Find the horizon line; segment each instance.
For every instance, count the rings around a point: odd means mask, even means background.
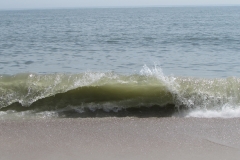
[[[240,5],[240,4],[205,4],[201,5],[142,5],[136,6],[132,5],[126,6],[91,6],[73,7],[42,7],[24,8],[0,8],[0,11],[9,11],[26,10],[49,10],[54,9],[52,10],[63,9],[104,9],[125,8],[160,8],[181,7],[179,8],[184,7],[239,7]]]

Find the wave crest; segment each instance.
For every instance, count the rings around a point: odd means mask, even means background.
[[[218,111],[226,112],[223,107],[237,111],[240,107],[240,94],[239,89],[240,83],[240,79],[232,77],[223,79],[223,78],[210,79],[200,78],[183,77],[165,76],[160,68],[156,66],[152,68],[148,68],[145,64],[139,74],[125,75],[118,74],[111,72],[104,73],[94,72],[88,72],[77,74],[47,74],[45,75],[31,74],[4,75],[0,76],[0,103],[1,111],[6,111],[10,110],[21,111],[31,110],[36,111],[60,111],[73,110],[79,113],[89,111],[95,112],[101,110],[105,112],[120,112],[129,110],[131,108],[138,108],[139,112],[143,108],[153,108],[157,106],[161,110],[167,106],[172,109],[173,105],[175,109],[173,112],[182,113],[186,116],[193,116],[196,111],[201,111],[203,115],[208,115],[206,111]]]

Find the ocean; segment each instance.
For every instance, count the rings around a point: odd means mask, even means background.
[[[229,118],[240,117],[240,69],[239,65],[240,59],[240,7],[155,7],[151,8],[98,8],[31,10],[0,11],[0,118],[4,119],[53,118],[71,118],[80,117],[84,118],[101,117],[174,117]]]

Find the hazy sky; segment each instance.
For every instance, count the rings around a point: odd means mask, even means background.
[[[240,5],[240,0],[200,0],[196,1],[192,0],[0,0],[0,9],[19,9],[50,8],[55,8],[84,7],[114,7],[141,6],[151,6],[172,5]]]

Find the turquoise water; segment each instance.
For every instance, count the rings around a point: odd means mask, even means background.
[[[240,34],[240,7],[165,7],[161,8],[138,8],[84,9],[38,10],[6,11],[0,11],[0,101],[0,117],[21,116],[59,117],[130,116],[144,117],[148,116],[219,117],[240,117],[240,94],[239,90],[240,78],[239,66]]]

